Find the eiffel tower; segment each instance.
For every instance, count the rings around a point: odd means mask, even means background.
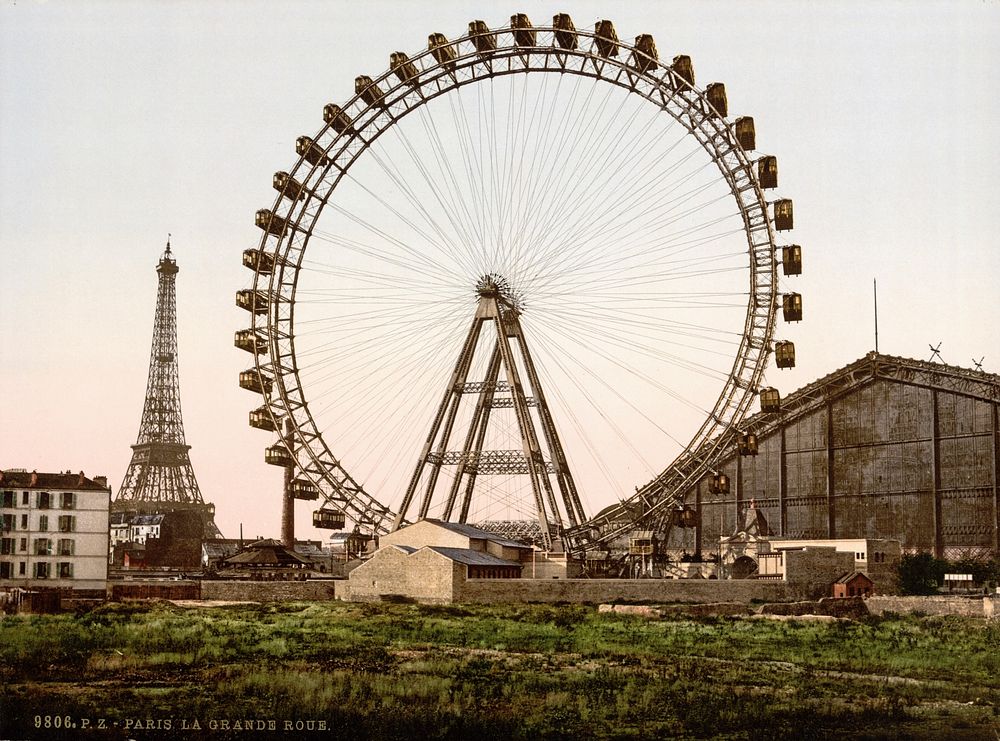
[[[179,269],[171,254],[169,235],[165,251],[157,266],[158,282],[157,301],[146,395],[139,433],[130,463],[111,510],[141,514],[165,513],[183,510],[199,512],[204,525],[204,537],[221,538],[221,534],[214,521],[214,505],[204,503],[188,454],[190,447],[185,441],[180,404],[176,322],[175,281]]]

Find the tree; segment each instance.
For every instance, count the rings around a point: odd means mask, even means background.
[[[903,554],[899,567],[899,580],[901,592],[905,595],[927,595],[936,593],[944,572],[945,562],[939,560],[929,553]]]

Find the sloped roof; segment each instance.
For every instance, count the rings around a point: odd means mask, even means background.
[[[25,489],[50,489],[107,491],[108,487],[86,477],[83,472],[75,473],[61,473],[30,472],[17,470],[0,471],[0,486]]]
[[[296,541],[294,548],[295,552],[306,557],[321,558],[329,554],[329,550],[313,542]]]
[[[837,579],[834,583],[842,583],[844,584],[849,583],[860,577],[872,583],[873,583],[870,577],[860,571],[855,570],[844,575]]]
[[[475,551],[467,549],[431,546],[427,546],[426,549],[442,555],[451,560],[462,564],[476,566],[502,566],[509,567],[513,566],[520,567],[519,563],[503,559],[484,552]]]
[[[272,540],[263,540],[252,544],[245,550],[224,560],[224,564],[231,565],[284,566],[307,565],[311,562],[284,546],[280,542]]]
[[[495,533],[484,530],[468,524],[448,522],[426,517],[424,521],[429,522],[461,535],[471,538],[491,541],[503,546],[521,549],[531,549],[531,546],[521,542],[511,540]]]
[[[870,352],[865,356],[814,381],[782,398],[780,415],[760,412],[746,419],[745,426],[760,433],[787,424],[812,411],[827,401],[840,396],[858,387],[879,379],[936,389],[992,402],[1000,402],[1000,375],[948,365]]]
[[[239,552],[239,543],[235,541],[205,541],[202,545],[203,553],[210,558],[224,558],[229,557]]]
[[[532,520],[494,520],[480,521],[474,525],[480,529],[518,543],[541,546],[544,542],[542,527],[536,518]]]
[[[130,526],[150,526],[162,524],[165,514],[143,514],[134,516],[128,521]]]

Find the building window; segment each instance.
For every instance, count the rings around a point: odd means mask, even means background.
[[[27,537],[21,537],[19,543],[19,551],[24,552],[27,550]]]
[[[37,579],[45,579],[49,578],[50,570],[50,564],[47,562],[34,562],[33,577]]]
[[[58,541],[58,555],[63,556],[70,556],[74,555],[74,543],[73,539],[65,538]]]
[[[29,506],[29,492],[25,491],[23,492],[22,493],[22,506]]]
[[[61,515],[59,518],[59,532],[75,532],[75,516],[71,515]]]
[[[35,555],[52,555],[52,541],[47,538],[36,538],[34,550]]]
[[[2,532],[10,532],[16,529],[16,515],[10,514],[4,514],[2,517]]]
[[[39,520],[39,528],[38,526],[39,531],[44,532],[48,531],[48,515],[40,515]]]
[[[70,562],[61,562],[57,564],[58,570],[58,577],[64,579],[73,578],[73,564]]]
[[[61,509],[74,509],[76,501],[74,492],[63,492],[61,495]]]
[[[2,496],[2,506],[5,508],[11,508],[15,507],[15,499],[13,491],[3,491]]]
[[[0,579],[5,579],[12,578],[13,574],[12,563],[8,562],[0,562]]]
[[[19,575],[21,576],[25,576],[26,574],[26,563],[22,561],[23,562],[19,562]]]
[[[28,514],[22,514],[21,519],[20,527],[23,531],[28,529]]]
[[[12,538],[2,538],[0,541],[0,555],[9,555],[14,553],[15,540]]]
[[[48,492],[38,492],[37,499],[37,509],[49,509],[51,505],[51,494]]]

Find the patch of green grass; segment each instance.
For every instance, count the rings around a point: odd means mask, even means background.
[[[957,618],[886,617],[839,623],[679,617],[658,620],[602,613],[579,605],[436,606],[323,602],[180,609],[168,604],[108,605],[86,614],[0,619],[0,667],[5,683],[2,736],[46,737],[31,726],[35,715],[60,713],[76,717],[233,718],[319,719],[353,738],[686,738],[894,738],[920,728],[945,728],[958,723],[965,737],[992,736],[1000,703],[1000,624]]]

